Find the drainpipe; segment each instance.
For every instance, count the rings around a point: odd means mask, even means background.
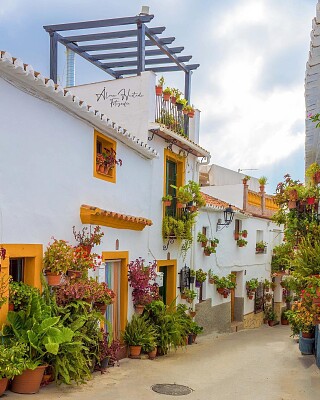
[[[66,87],[70,87],[75,86],[75,53],[71,50],[68,47],[66,50],[67,66],[66,85]]]

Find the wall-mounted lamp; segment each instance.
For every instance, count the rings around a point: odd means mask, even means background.
[[[224,220],[225,222],[223,224],[221,219],[218,219],[217,225],[216,227],[216,231],[222,230],[225,227],[229,226],[233,220],[234,215],[235,213],[232,208],[230,204],[229,205],[224,211]]]
[[[140,16],[149,15],[150,9],[150,7],[148,6],[143,6],[142,5],[141,10],[139,14]]]

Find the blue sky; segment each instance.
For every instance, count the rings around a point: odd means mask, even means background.
[[[200,63],[200,68],[194,72],[192,79],[192,103],[201,110],[200,144],[212,152],[212,162],[233,169],[255,169],[243,172],[257,176],[266,175],[269,179],[268,192],[273,193],[277,184],[288,171],[296,179],[304,180],[304,77],[310,42],[310,33],[317,4],[317,0],[225,0],[221,1],[165,0],[134,1],[130,0],[106,1],[60,0],[0,0],[0,48],[30,64],[44,75],[49,76],[49,38],[42,25],[136,15],[143,5],[150,5],[150,12],[156,16],[148,26],[166,26],[165,36],[176,36],[174,46],[185,46],[184,54],[193,56],[191,63]],[[86,62],[76,58],[76,78],[78,84],[101,80],[110,77]],[[183,74],[164,74],[167,85],[183,88]],[[64,48],[59,49],[59,79],[64,84],[65,75]]]

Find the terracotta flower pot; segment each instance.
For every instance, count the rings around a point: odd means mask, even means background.
[[[13,303],[9,303],[9,304],[8,310],[10,311],[14,311],[14,304]]]
[[[301,334],[303,338],[314,338],[315,334],[314,336],[314,332],[302,332]]]
[[[320,183],[320,171],[317,171],[314,175],[313,180],[314,178],[314,182],[317,184]]]
[[[196,313],[196,311],[189,311],[189,314],[191,318],[195,317]]]
[[[87,258],[90,254],[92,249],[92,246],[90,245],[80,245],[80,246],[85,254],[87,255]]]
[[[273,320],[268,320],[268,325],[272,327],[275,325],[275,321]]]
[[[184,203],[177,202],[177,208],[185,208],[186,206],[186,204]]]
[[[175,96],[171,96],[171,98],[170,99],[172,104],[176,104],[176,97]]]
[[[285,319],[281,319],[281,325],[289,325],[289,321]]]
[[[8,381],[8,379],[6,378],[1,378],[0,381],[0,396],[4,393],[7,387]]]
[[[194,111],[189,111],[191,112],[187,112],[189,113],[187,114],[189,118],[193,118],[195,113]]]
[[[161,96],[163,91],[163,87],[161,86],[155,86],[156,97],[157,96]]]
[[[72,270],[68,270],[67,272],[67,276],[71,278],[72,279],[77,279],[81,278],[82,272],[80,271]]]
[[[167,200],[163,202],[164,206],[167,207],[171,206],[171,201],[169,200]]]
[[[40,388],[41,381],[45,371],[46,365],[38,366],[35,370],[28,369],[24,371],[21,375],[15,376],[12,382],[11,391],[16,393],[27,394],[33,394],[38,392]]]
[[[163,93],[163,100],[165,101],[169,101],[170,99],[170,95],[171,97],[170,93]]]
[[[141,346],[129,346],[130,352],[130,358],[140,358],[141,348]]]
[[[60,284],[61,278],[61,274],[53,273],[49,271],[46,271],[46,275],[48,284],[50,286],[59,286]]]
[[[94,308],[95,308],[103,315],[105,315],[108,305],[102,302],[96,302],[93,304]]]
[[[297,206],[297,202],[292,200],[289,200],[288,203],[288,208],[291,209],[295,209]]]
[[[208,280],[210,284],[214,284],[215,282],[213,278],[209,278]]]
[[[135,306],[135,310],[136,314],[140,314],[140,316],[143,312],[145,307],[143,306],[145,305],[137,304]]]
[[[153,350],[148,353],[148,358],[152,360],[156,358],[157,351],[157,347],[156,346]]]

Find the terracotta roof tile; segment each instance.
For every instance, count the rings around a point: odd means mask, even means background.
[[[201,194],[204,199],[206,203],[206,206],[212,207],[218,209],[224,210],[225,208],[229,206],[230,203],[228,203],[224,201],[211,196],[202,192],[201,193]],[[243,210],[233,205],[231,205],[233,209],[234,210],[238,212],[245,213]]]

